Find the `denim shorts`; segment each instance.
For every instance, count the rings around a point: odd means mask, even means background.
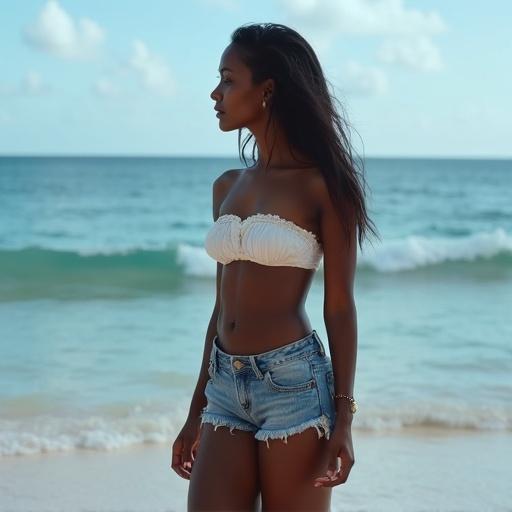
[[[228,354],[219,348],[217,334],[213,340],[208,369],[209,377],[205,390],[207,402],[201,413],[201,425],[206,422],[215,425],[215,430],[220,426],[228,426],[231,432],[236,429],[254,432],[256,440],[264,440],[269,448],[268,439],[281,439],[287,444],[287,436],[315,427],[318,433],[318,439],[322,437],[322,428],[328,440],[335,423],[334,384],[332,363],[317,332],[314,330],[305,337],[273,350],[253,355],[240,355]]]

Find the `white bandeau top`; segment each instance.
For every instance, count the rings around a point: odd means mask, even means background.
[[[262,213],[257,213],[242,220],[237,214],[221,214],[207,233],[204,244],[207,253],[215,260],[225,265],[235,260],[249,260],[263,265],[276,266],[287,266],[316,269],[323,255],[322,247],[315,234],[276,214]]]

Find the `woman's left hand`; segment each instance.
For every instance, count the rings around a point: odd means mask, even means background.
[[[353,450],[351,430],[351,423],[345,424],[336,425],[336,426],[329,439],[327,449],[329,454],[328,457],[327,476],[322,476],[315,478],[314,486],[332,487],[346,482],[348,476],[355,461]]]

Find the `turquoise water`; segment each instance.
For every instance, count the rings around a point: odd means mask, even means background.
[[[202,244],[211,221],[211,183],[227,168],[242,167],[236,159],[192,158],[6,158],[0,158],[0,455],[20,455],[86,448],[105,450],[139,443],[169,442],[181,428],[199,372],[206,330],[215,298],[215,262],[207,255]],[[368,206],[383,239],[366,245],[359,255],[355,289],[358,318],[358,354],[355,393],[359,406],[353,429],[407,433],[411,428],[512,432],[512,192],[512,161],[484,160],[367,159],[366,176],[369,185]],[[328,340],[322,318],[323,275],[321,263],[305,306],[311,321],[328,349]]]

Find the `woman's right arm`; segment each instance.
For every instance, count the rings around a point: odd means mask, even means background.
[[[213,339],[217,333],[217,323],[219,311],[219,297],[220,283],[222,275],[223,264],[217,262],[217,297],[214,309],[208,325],[204,347],[201,368],[196,386],[192,399],[189,411],[189,417],[198,418],[202,410],[206,405],[207,401],[204,392],[208,378],[209,380],[208,367],[210,354],[212,349]]]
[[[224,265],[217,262],[216,285],[216,298],[214,308],[207,329],[205,340],[201,367],[198,379],[189,410],[189,418],[197,418],[206,405],[207,401],[204,392],[207,383],[209,379],[208,369],[210,353],[212,349],[213,339],[217,333],[217,323],[221,305],[220,296],[220,291],[222,275]],[[226,171],[215,180],[212,187],[213,219],[214,221],[218,220],[220,207],[240,171],[235,169]]]

